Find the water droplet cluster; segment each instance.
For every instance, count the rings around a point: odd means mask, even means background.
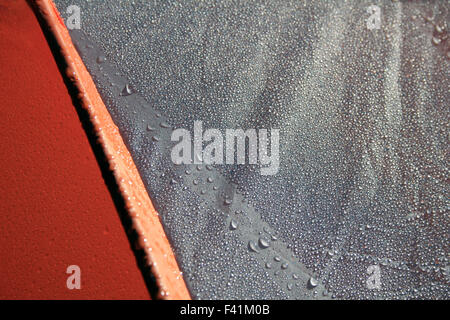
[[[80,4],[83,14],[83,30],[70,33],[76,43],[86,43],[79,37],[84,33],[92,43],[77,46],[141,173],[167,232],[194,298],[319,298],[431,298],[449,298],[448,228],[449,220],[447,141],[448,123],[448,52],[447,29],[448,13],[442,3],[384,2],[381,30],[367,30],[365,5],[361,2],[283,2],[195,3],[128,1],[94,1]],[[207,128],[280,128],[280,172],[274,176],[261,176],[255,166],[234,166],[174,165],[170,159],[170,134],[175,127],[192,131],[193,120],[202,120]],[[367,289],[367,266],[380,265],[381,289]],[[70,0],[56,0],[56,5],[63,8]]]

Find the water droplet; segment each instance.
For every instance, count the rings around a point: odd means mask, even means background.
[[[435,45],[439,45],[441,43],[441,39],[437,37],[433,37],[432,40],[433,44]]]
[[[286,262],[284,262],[281,266],[282,269],[284,270],[288,268],[288,263]]]
[[[311,277],[310,278],[308,282],[308,286],[311,288],[313,288],[317,287],[318,283],[318,282],[315,278]]]
[[[265,266],[267,269],[271,269],[272,267],[272,265],[268,262],[266,262]]]
[[[208,177],[207,180],[208,183],[212,183],[213,181],[214,180],[210,177]]]
[[[196,179],[194,179],[193,182],[194,185],[198,185],[199,181]]]
[[[169,124],[165,122],[161,122],[160,125],[162,128],[170,128],[170,125]]]
[[[290,292],[292,290],[293,286],[290,282],[288,285],[287,283],[287,288]]]
[[[99,55],[96,60],[98,64],[99,63],[100,64],[105,62],[106,61],[106,57],[103,55]]]
[[[226,204],[227,206],[232,204],[232,200],[230,199],[225,199],[224,202],[225,206]]]
[[[445,28],[444,26],[440,24],[436,24],[435,28],[436,32],[440,34],[444,32]]]
[[[147,126],[147,131],[154,131],[155,130],[149,123]]]
[[[279,262],[281,261],[281,258],[279,256],[275,256],[274,259],[274,261]]]
[[[126,84],[126,85],[123,89],[121,95],[124,96],[128,96],[134,93],[134,89],[128,84]]]
[[[253,252],[258,252],[258,250],[256,245],[254,241],[249,241],[248,246],[249,250]]]
[[[262,237],[260,237],[258,243],[259,241],[259,246],[264,249],[269,247],[270,245],[270,244],[267,240]]]
[[[153,141],[158,142],[160,140],[159,137],[155,136],[153,136],[152,139]]]
[[[231,220],[230,225],[230,229],[232,230],[236,230],[238,226],[238,224],[235,220]]]

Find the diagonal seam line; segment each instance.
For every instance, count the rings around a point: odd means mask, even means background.
[[[75,85],[80,92],[79,99],[83,108],[87,111],[99,142],[104,152],[125,203],[126,210],[131,218],[134,228],[138,234],[139,244],[145,252],[151,271],[155,277],[159,288],[158,298],[167,299],[190,299],[190,295],[179,268],[172,249],[165,233],[158,214],[151,201],[129,151],[126,147],[117,127],[114,123],[101,98],[91,77],[73,44],[67,29],[52,0],[34,0],[41,15],[47,23],[50,30],[60,47],[62,53],[67,64],[66,75]]]

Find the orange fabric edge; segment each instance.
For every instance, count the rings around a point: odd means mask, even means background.
[[[79,97],[83,106],[88,112],[100,143],[104,151],[125,202],[126,208],[133,222],[133,226],[138,234],[140,246],[144,249],[148,262],[155,277],[159,288],[158,298],[170,300],[183,299],[190,299],[190,295],[177,263],[172,249],[165,233],[158,214],[153,206],[139,173],[128,150],[125,145],[120,134],[100,96],[93,81],[82,60],[74,46],[68,31],[52,0],[35,0],[38,9],[45,20],[59,45],[67,63],[66,74],[79,90]]]

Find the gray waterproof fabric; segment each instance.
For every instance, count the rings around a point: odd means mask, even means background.
[[[193,297],[201,299],[228,298],[252,299],[345,298],[449,298],[449,201],[448,197],[449,51],[446,28],[449,18],[447,1],[234,1],[95,1],[55,0],[56,6],[68,22],[67,8],[72,4],[80,7],[81,29],[71,30],[71,35],[109,110],[120,129],[160,216]],[[225,129],[279,129],[279,171],[272,175],[261,175],[260,165],[175,165],[171,159],[171,151],[178,142],[171,142],[172,131],[183,127],[193,134],[194,121],[202,121],[203,129],[219,128],[225,137]],[[377,29],[376,9],[367,10],[372,4],[380,9],[380,25]]]

